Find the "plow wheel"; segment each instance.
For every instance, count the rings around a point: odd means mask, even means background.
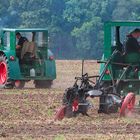
[[[64,118],[65,114],[65,112],[66,106],[61,106],[56,113],[55,118],[54,116],[54,120],[62,120]]]
[[[134,107],[135,103],[135,94],[131,92],[129,93],[128,93],[126,97],[125,97],[120,110],[120,116],[124,116],[129,115],[132,111]]]
[[[4,87],[7,82],[8,76],[8,68],[6,60],[6,56],[5,58],[2,54],[0,57],[0,87]]]
[[[75,116],[76,115],[74,111],[73,112],[74,107],[70,105],[65,105],[61,106],[58,110],[55,115],[54,120],[61,120],[65,117],[70,118]]]

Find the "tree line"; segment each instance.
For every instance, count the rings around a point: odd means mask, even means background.
[[[101,57],[103,48],[103,34],[104,36],[103,26],[104,22],[109,21],[119,20],[124,21],[129,20],[136,21],[140,20],[140,9],[138,5],[140,4],[140,0],[120,0],[122,1],[116,0],[4,0],[0,0],[0,26],[2,27],[19,28],[17,27],[26,28],[40,28],[38,27],[48,28],[50,39],[50,47],[53,51],[57,59],[96,59]]]

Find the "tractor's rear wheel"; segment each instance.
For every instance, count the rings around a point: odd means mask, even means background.
[[[4,55],[0,55],[0,87],[2,88],[6,86],[8,79],[8,68],[7,59]]]
[[[53,81],[51,80],[36,80],[34,81],[35,87],[36,88],[51,88]]]
[[[25,81],[21,80],[17,80],[14,82],[14,86],[16,89],[20,89],[24,88],[25,84]]]

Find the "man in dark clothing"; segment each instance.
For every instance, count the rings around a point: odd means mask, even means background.
[[[127,39],[125,43],[125,52],[126,54],[136,52],[140,52],[140,46],[137,40],[140,36],[140,29],[136,29],[133,31],[128,35],[127,34]]]
[[[21,57],[21,53],[23,45],[26,41],[27,41],[29,40],[25,37],[22,37],[20,33],[18,33],[20,32],[16,33],[16,37],[18,40],[18,42],[16,46],[16,55],[19,59],[20,61]]]

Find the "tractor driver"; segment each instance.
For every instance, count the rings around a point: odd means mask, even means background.
[[[127,34],[127,38],[125,44],[125,54],[131,53],[135,52],[133,53],[140,52],[140,46],[138,41],[137,40],[140,36],[140,29],[137,29],[133,30],[128,36]]]
[[[19,59],[20,62],[21,59],[21,52],[23,45],[23,44],[27,41],[29,40],[25,37],[22,37],[20,33],[18,32],[16,33],[16,37],[18,40],[18,42],[16,46],[16,55]]]

